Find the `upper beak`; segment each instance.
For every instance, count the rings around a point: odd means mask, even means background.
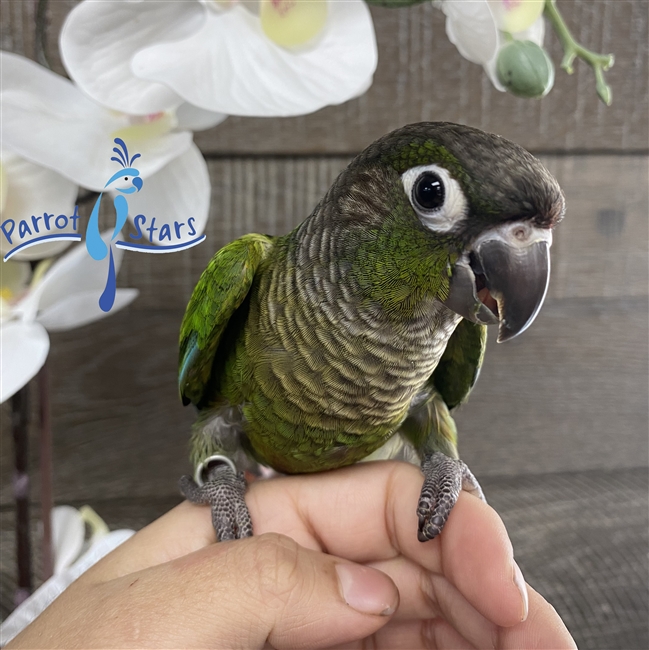
[[[549,251],[552,241],[552,232],[548,229],[535,227],[526,222],[509,222],[486,232],[474,242],[470,249],[464,252],[455,265],[451,279],[449,297],[443,302],[452,310],[470,321],[487,324],[499,323],[498,342],[509,340],[526,330],[531,324],[540,310],[546,295],[550,276],[550,260]]]

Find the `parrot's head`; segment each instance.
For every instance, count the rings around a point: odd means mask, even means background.
[[[140,176],[139,170],[131,167],[127,167],[114,174],[108,181],[105,186],[106,189],[109,188],[117,191],[123,194],[130,194],[141,191],[143,184],[143,180]]]
[[[413,231],[426,246],[417,248],[417,256],[445,256],[447,279],[438,295],[451,310],[473,322],[499,325],[498,341],[509,340],[527,329],[539,311],[547,291],[550,272],[549,248],[552,242],[552,230],[563,217],[565,206],[563,194],[557,182],[539,161],[521,147],[498,136],[469,127],[450,123],[420,123],[406,126],[383,137],[359,155],[337,182],[347,205],[346,212],[369,220],[366,226],[378,219],[400,223],[393,236],[409,238]]]

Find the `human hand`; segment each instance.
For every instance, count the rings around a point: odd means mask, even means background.
[[[318,475],[286,477],[252,483],[246,497],[255,530],[254,538],[216,544],[208,508],[184,503],[136,534],[74,583],[6,648],[45,647],[184,647],[243,648],[362,647],[362,640],[372,636],[376,648],[575,648],[574,643],[554,609],[530,587],[519,589],[511,545],[501,520],[492,508],[470,495],[462,493],[440,537],[424,544],[417,541],[416,505],[423,478],[417,468],[403,463],[368,463]]]

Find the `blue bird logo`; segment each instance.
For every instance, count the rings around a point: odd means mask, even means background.
[[[116,293],[116,275],[112,247],[112,243],[120,232],[126,222],[128,215],[128,203],[126,195],[141,191],[143,183],[139,170],[133,166],[134,161],[142,156],[138,153],[129,158],[129,153],[125,142],[119,138],[115,138],[114,142],[117,146],[112,149],[118,155],[110,158],[123,168],[111,177],[104,186],[104,190],[109,189],[118,191],[113,200],[115,211],[115,227],[109,245],[104,242],[99,231],[99,213],[103,194],[103,190],[99,195],[91,213],[86,232],[86,248],[93,259],[102,260],[110,253],[108,276],[105,289],[99,300],[99,307],[107,313],[113,306]]]

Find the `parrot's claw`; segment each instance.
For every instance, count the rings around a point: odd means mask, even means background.
[[[422,471],[424,475],[424,483],[422,488],[417,511],[419,521],[418,526],[418,540],[423,542],[433,539],[442,531],[450,513],[458,498],[461,490],[464,489],[486,502],[483,492],[477,480],[463,461],[451,458],[440,452],[425,455],[422,465]]]
[[[244,497],[247,485],[242,471],[236,474],[229,465],[220,464],[209,470],[206,482],[200,486],[190,476],[183,476],[180,480],[179,485],[182,495],[193,503],[202,504],[209,503],[211,507],[212,521],[218,541],[234,540],[252,536],[253,532],[251,519]]]

